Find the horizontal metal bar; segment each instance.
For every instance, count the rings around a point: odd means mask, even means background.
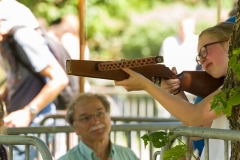
[[[173,131],[175,135],[188,136],[188,137],[193,136],[205,138],[218,139],[227,140],[231,140],[240,141],[240,131],[227,129],[219,129],[211,128],[193,127],[181,126],[174,129],[173,130]]]
[[[154,122],[150,123],[145,122],[147,123],[131,124],[124,124],[112,125],[111,130],[114,131],[141,131],[145,130],[147,131],[152,130],[150,131],[165,130],[171,130],[182,125],[181,122]],[[39,126],[37,127],[25,127],[13,128],[9,128],[7,129],[7,133],[10,135],[22,134],[41,133],[57,133],[66,132],[64,133],[74,132],[73,128],[69,126]]]
[[[159,118],[155,117],[151,118],[145,117],[123,117],[125,116],[121,117],[113,116],[111,117],[111,121],[112,121],[116,122],[115,121],[132,122],[181,122],[178,119],[174,118]],[[47,120],[52,118],[55,119],[61,119],[65,120],[65,114],[52,114],[47,116],[41,121],[41,125],[43,125],[46,121]]]

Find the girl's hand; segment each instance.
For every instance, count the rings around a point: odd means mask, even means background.
[[[146,78],[140,74],[132,70],[127,68],[123,68],[122,70],[128,74],[129,74],[129,78],[121,81],[117,81],[115,80],[114,82],[116,86],[123,86],[128,92],[130,91],[145,90],[146,86],[150,83],[152,82],[150,81]]]
[[[166,91],[172,94],[177,94],[175,93],[179,92],[180,86],[180,80],[178,79],[169,79],[161,78],[161,82],[160,87]],[[172,71],[173,74],[177,74],[177,71],[175,67],[174,68],[173,66]]]

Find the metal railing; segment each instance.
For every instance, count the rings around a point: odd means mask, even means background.
[[[175,118],[166,118],[150,117],[152,118],[148,117],[147,118],[145,117],[123,117],[111,116],[111,120],[115,125],[118,122],[124,122],[126,123],[135,122],[139,123],[144,122],[179,122],[179,120]],[[50,119],[54,119],[54,121],[59,120],[64,120],[65,122],[65,114],[53,114],[45,116],[43,120],[41,121],[40,125],[44,125],[47,120]]]
[[[113,99],[120,111],[121,116],[130,117],[128,116],[152,117],[156,117],[154,116],[161,118],[168,116],[167,118],[170,118],[171,114],[165,115],[167,111],[150,95],[146,92],[145,91],[127,92],[126,91],[123,87],[103,87],[91,86],[91,91],[93,92],[102,93],[108,95]],[[194,102],[195,96],[187,92],[185,92],[187,97],[190,102]]]
[[[181,126],[172,130],[172,131],[176,137],[183,136],[188,137],[188,141],[190,137],[200,137],[204,138],[205,145],[204,150],[205,160],[209,160],[209,139],[213,139],[222,140],[224,141],[224,160],[228,160],[229,158],[229,144],[228,146],[229,141],[240,141],[240,131],[233,130],[219,129],[211,128],[191,127]],[[165,151],[171,147],[171,144],[170,144],[163,147],[160,150],[162,151],[158,151],[153,154],[153,159],[156,160],[158,155],[160,155],[160,160],[163,160],[163,156]],[[191,156],[190,154],[186,154],[186,160],[190,160]]]
[[[142,124],[151,123],[150,125],[153,123],[159,123],[167,122],[165,123],[174,122],[180,124],[180,121],[175,118],[160,118],[154,117],[150,118],[138,117],[115,117],[111,116],[112,125],[113,124],[137,124],[134,126],[136,129],[138,123],[144,123]],[[140,134],[141,132],[139,131],[134,133],[128,132],[126,132],[127,127],[126,129],[125,127],[123,131],[119,130],[122,125],[121,126],[119,125],[117,131],[112,130],[111,134],[111,140],[114,142],[119,143],[125,146],[132,147],[133,149],[132,143],[135,143],[136,141],[136,138],[130,138],[134,136],[133,135],[131,136],[128,135],[134,134],[139,140],[136,142],[139,143],[140,145],[140,138],[141,140]],[[63,114],[60,114],[56,115],[49,115],[47,116],[42,120],[41,125],[45,125],[43,124],[49,119],[54,119],[55,122],[58,120],[62,120],[62,124],[68,125],[68,124],[65,120],[65,115]],[[52,144],[52,154],[55,155],[56,146],[60,146],[54,142],[56,142],[58,138],[55,135],[55,137]],[[136,152],[139,152],[139,156],[141,157],[143,148],[140,148],[143,146],[139,145],[138,144]],[[69,135],[65,135],[67,136],[67,145],[66,147],[67,151],[70,147],[71,149],[69,138],[70,138]],[[122,142],[119,142],[119,137],[121,137],[123,138]],[[153,153],[153,149],[151,148],[149,148],[151,154]],[[55,125],[56,126],[59,124],[55,123]]]
[[[112,126],[110,136],[111,140],[112,142],[132,149],[140,159],[147,159],[152,160],[152,156],[154,152],[154,147],[153,149],[152,145],[147,146],[147,149],[144,148],[144,144],[140,137],[146,134],[159,130],[165,130],[163,131],[171,130],[179,126],[181,126],[181,122],[151,122],[153,123],[147,122],[149,123],[127,124],[117,124],[119,125],[113,124]],[[61,133],[65,134],[66,136],[65,142],[66,148],[65,152],[71,148],[70,145],[70,134],[74,132],[72,128],[69,126],[39,126],[41,127],[37,127],[15,128],[8,128],[7,132],[8,132],[9,135],[28,134],[30,133],[34,134],[38,134],[39,138],[42,134],[46,135],[46,142],[48,146],[51,145],[48,141],[48,137],[50,134],[54,134]],[[114,135],[119,138],[111,138],[112,137],[114,137]],[[50,152],[53,154],[53,151]],[[65,146],[60,146],[63,147]]]
[[[48,148],[44,142],[40,139],[37,137],[31,136],[27,136],[5,135],[1,135],[0,138],[0,144],[4,145],[8,145],[9,149],[9,159],[12,160],[13,160],[13,146],[16,145],[25,145],[25,149],[26,160],[28,160],[29,159],[30,145],[35,146],[40,153],[43,159],[46,160],[52,160],[52,156]]]

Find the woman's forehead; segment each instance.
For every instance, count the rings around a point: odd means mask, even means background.
[[[198,44],[198,51],[205,45],[211,43],[218,41],[219,41],[218,37],[217,37],[213,34],[207,33],[205,33],[200,36],[202,37],[199,37]]]

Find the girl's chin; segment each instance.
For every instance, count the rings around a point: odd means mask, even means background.
[[[209,73],[212,77],[217,79],[223,77],[225,75],[221,75],[216,73]]]
[[[216,73],[211,71],[212,70],[206,70],[206,72],[214,78],[218,78],[217,77]]]

